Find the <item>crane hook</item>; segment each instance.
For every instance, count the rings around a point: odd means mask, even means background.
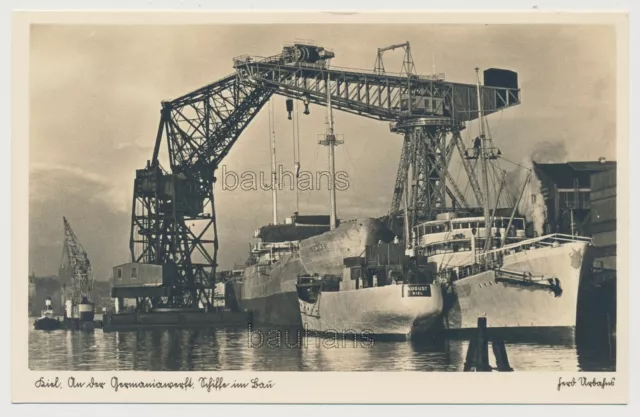
[[[304,99],[304,104],[305,108],[304,113],[305,115],[309,115],[310,113],[309,108],[310,100],[308,96],[305,96]]]
[[[293,100],[290,98],[289,97],[286,101],[286,108],[288,115],[288,120],[292,120],[293,104]]]

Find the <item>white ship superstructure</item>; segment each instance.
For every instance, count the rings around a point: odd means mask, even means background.
[[[412,232],[414,239],[414,246],[419,254],[428,257],[429,263],[435,266],[437,271],[448,268],[472,264],[477,261],[485,248],[487,230],[484,217],[466,217],[458,218],[455,213],[446,213],[438,216],[436,220],[421,223],[413,227]],[[491,250],[500,247],[502,240],[507,245],[525,240],[525,219],[519,218],[495,217],[491,223],[489,230],[491,237]]]

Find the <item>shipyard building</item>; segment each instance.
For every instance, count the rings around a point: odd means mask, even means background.
[[[545,232],[587,236],[593,238],[594,250],[594,271],[615,277],[616,263],[616,172],[616,161],[607,161],[602,158],[598,161],[586,161],[555,164],[544,164],[534,163],[534,170],[541,183],[541,193],[544,199],[547,213],[545,228]]]
[[[611,170],[615,178],[616,162],[602,159],[598,161],[586,161],[548,164],[534,163],[535,173],[541,183],[541,193],[545,201],[547,216],[545,233],[558,233],[591,236],[591,227],[592,223],[591,208],[592,179],[594,175]]]

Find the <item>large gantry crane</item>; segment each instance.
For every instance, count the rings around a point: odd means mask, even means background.
[[[478,91],[485,115],[519,104],[519,92],[516,72],[492,68],[484,72],[484,85],[477,91],[477,85],[447,82],[437,77],[416,75],[412,61],[404,63],[407,69],[404,74],[386,74],[382,61],[375,71],[367,71],[328,67],[334,53],[319,46],[306,44],[296,44],[284,47],[280,54],[268,57],[241,56],[234,58],[235,73],[176,99],[163,102],[153,155],[145,168],[137,171],[134,188],[130,241],[132,263],[161,265],[163,270],[159,286],[140,286],[136,292],[121,292],[137,299],[147,298],[155,305],[174,307],[210,306],[215,283],[218,243],[214,202],[215,171],[245,129],[273,94],[302,100],[307,114],[309,104],[330,105],[335,109],[390,123],[392,131],[402,135],[404,139],[390,215],[397,214],[404,193],[408,225],[447,210],[448,206],[469,207],[467,201],[447,169],[456,147],[463,156],[466,152],[460,135],[465,123],[478,118]],[[463,157],[463,164],[468,173],[478,203],[482,204],[482,193],[469,161]],[[162,168],[158,158],[163,142],[168,149],[169,169]],[[408,44],[395,45],[410,53]],[[112,296],[120,296],[114,287]],[[381,61],[383,50],[377,53]]]

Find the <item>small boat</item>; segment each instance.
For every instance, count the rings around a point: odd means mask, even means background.
[[[61,328],[61,323],[55,316],[53,309],[51,305],[51,298],[47,296],[45,303],[45,309],[43,309],[41,313],[41,317],[35,320],[34,325],[35,330],[56,330]]]

